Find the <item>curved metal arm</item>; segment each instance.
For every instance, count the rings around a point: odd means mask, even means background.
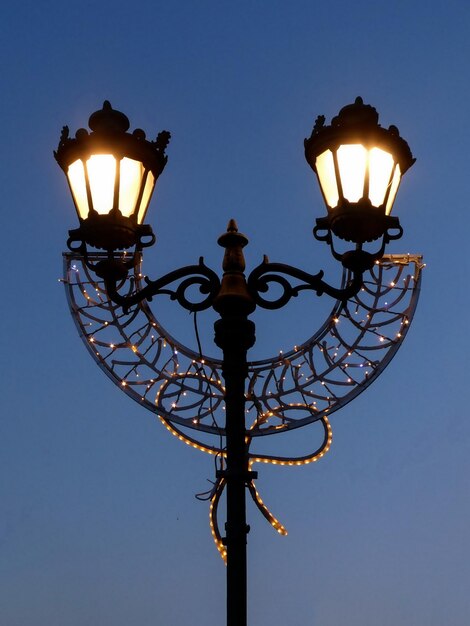
[[[301,290],[314,290],[319,296],[324,293],[338,300],[345,301],[356,295],[360,291],[363,281],[363,272],[357,271],[353,272],[352,279],[345,288],[339,289],[331,286],[322,280],[325,272],[321,271],[314,275],[286,264],[278,263],[270,263],[265,255],[263,262],[252,271],[247,280],[249,290],[256,304],[264,308],[273,310],[283,307],[292,297],[296,297]],[[259,294],[268,292],[271,283],[276,283],[283,289],[282,294],[274,300],[268,300]],[[283,274],[299,280],[301,284],[293,286]]]
[[[197,312],[209,308],[212,304],[220,289],[220,280],[216,273],[205,265],[201,256],[198,265],[190,265],[173,271],[156,280],[145,279],[147,286],[132,295],[124,296],[119,294],[112,266],[109,273],[106,269],[106,261],[104,261],[99,269],[100,275],[104,280],[107,292],[111,300],[122,307],[125,312],[133,305],[138,303],[145,299],[151,301],[155,295],[168,294],[172,300],[177,300],[180,305],[191,312]],[[200,293],[206,296],[199,302],[193,302],[186,297],[186,290],[195,285],[199,286]],[[181,280],[180,284],[174,290],[165,288],[172,283]]]

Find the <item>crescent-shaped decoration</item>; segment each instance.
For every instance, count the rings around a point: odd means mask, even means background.
[[[395,355],[407,332],[416,308],[421,284],[422,257],[415,255],[386,255],[365,277],[363,287],[357,296],[344,303],[337,302],[321,328],[309,339],[289,352],[272,358],[249,363],[247,392],[246,437],[250,468],[256,463],[296,466],[316,462],[328,452],[333,438],[329,416],[365,390],[380,374]],[[168,430],[186,444],[217,457],[221,469],[225,464],[224,393],[220,360],[193,352],[175,340],[159,323],[145,300],[125,311],[108,298],[103,283],[89,271],[83,258],[78,253],[64,253],[65,286],[71,313],[81,337],[90,353],[101,368],[122,391],[157,415]],[[262,436],[287,432],[314,422],[321,426],[324,438],[312,453],[294,456],[253,453],[250,448],[254,440],[262,444]],[[214,542],[222,558],[226,560],[227,553],[218,526],[218,506],[226,481],[219,477],[205,499],[210,499],[209,521]],[[283,535],[288,532],[262,501],[252,478],[247,486],[256,506],[274,529]],[[119,285],[120,293],[132,294],[140,289],[143,278],[139,266],[134,275]],[[99,261],[104,255],[97,252],[90,260]],[[348,278],[346,271],[343,276],[343,286]]]
[[[247,434],[251,438],[288,431],[327,417],[353,399],[377,378],[396,353],[408,329],[416,307],[420,288],[422,263],[420,256],[402,255],[387,255],[365,276],[364,285],[358,296],[344,303],[337,302],[321,328],[305,342],[287,353],[249,364],[247,424]],[[65,284],[71,313],[82,339],[98,365],[126,394],[176,428],[191,429],[193,442],[207,447],[207,435],[215,435],[216,442],[212,449],[219,450],[218,440],[224,436],[224,389],[220,360],[197,353],[180,344],[158,322],[146,301],[133,306],[127,313],[108,299],[103,283],[88,270],[81,255],[67,252],[64,256]],[[120,292],[132,293],[141,288],[142,275],[140,269],[120,287]],[[98,252],[92,260],[98,260],[102,256]]]

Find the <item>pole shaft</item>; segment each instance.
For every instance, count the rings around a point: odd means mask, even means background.
[[[254,342],[254,324],[243,315],[225,315],[215,324],[216,342],[223,350],[223,374],[225,381],[227,472],[225,472],[226,484],[227,520],[226,525],[227,570],[227,626],[247,626],[247,536],[248,528],[246,522],[246,484],[249,479],[247,450],[245,438],[245,382],[247,375],[247,350]]]
[[[245,429],[245,382],[248,375],[247,352],[255,343],[255,324],[247,318],[255,309],[255,304],[247,286],[244,274],[245,264],[243,248],[248,242],[247,238],[239,232],[235,221],[231,220],[228,225],[227,232],[219,238],[218,243],[225,248],[223,263],[224,274],[221,283],[220,290],[212,306],[222,316],[215,324],[215,344],[223,350],[223,362],[222,373],[225,381],[226,439],[227,468],[223,475],[226,480],[227,519],[226,526],[227,574],[227,626],[247,626],[247,538],[248,528],[246,522],[246,483],[250,479]]]
[[[226,371],[226,435],[227,457],[227,517],[226,530],[227,552],[227,626],[247,626],[247,537],[245,487],[248,468],[245,440],[245,377],[237,373]],[[242,366],[243,358],[241,354],[237,358]],[[244,357],[246,369],[246,351]],[[232,354],[230,360],[234,359]]]

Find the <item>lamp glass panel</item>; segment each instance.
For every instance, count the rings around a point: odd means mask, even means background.
[[[340,173],[343,195],[346,200],[353,203],[357,202],[363,197],[364,185],[364,181],[367,163],[367,150],[361,144],[352,144],[348,145],[342,145],[338,148],[337,153],[338,165]]]
[[[390,215],[396,195],[401,179],[401,172],[399,164],[397,164],[394,172],[389,195],[387,202],[386,209],[386,215]]]
[[[143,193],[140,205],[138,216],[138,224],[142,224],[147,210],[154,187],[155,183],[155,178],[150,170],[147,175],[147,176]]]
[[[87,170],[94,210],[100,214],[108,214],[113,207],[115,179],[116,175],[116,158],[112,155],[93,155],[87,161]]]
[[[390,183],[394,162],[392,155],[379,148],[374,148],[369,151],[369,198],[373,206],[378,207],[383,204],[388,187]]]
[[[80,218],[85,220],[88,216],[89,211],[88,200],[86,190],[85,173],[83,163],[80,159],[68,166],[67,175],[76,207]]]
[[[339,199],[338,189],[336,179],[333,155],[329,149],[316,157],[315,165],[320,184],[328,206],[332,208],[337,206]]]
[[[128,217],[134,213],[141,185],[142,178],[144,173],[144,169],[141,162],[125,157],[120,161],[120,176],[119,199],[119,210],[123,216]]]

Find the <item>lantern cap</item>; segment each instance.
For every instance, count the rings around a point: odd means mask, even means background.
[[[359,126],[378,125],[378,121],[379,117],[376,109],[371,105],[365,105],[362,98],[360,96],[356,98],[354,103],[347,105],[342,108],[337,116],[332,119],[331,126],[347,126],[354,125],[355,127]]]
[[[126,132],[130,126],[129,118],[123,113],[112,108],[111,103],[107,100],[105,100],[101,109],[91,114],[88,124],[92,131],[101,132]]]
[[[375,107],[365,104],[361,97],[357,97],[354,103],[344,106],[337,116],[333,117],[330,125],[325,125],[325,116],[321,115],[317,117],[310,137],[304,141],[306,160],[315,172],[316,170],[315,158],[328,149],[334,149],[342,144],[356,143],[372,147],[378,147],[393,154],[400,167],[402,176],[415,161],[408,144],[401,136],[397,127],[393,124],[387,129],[378,124],[379,116]]]

